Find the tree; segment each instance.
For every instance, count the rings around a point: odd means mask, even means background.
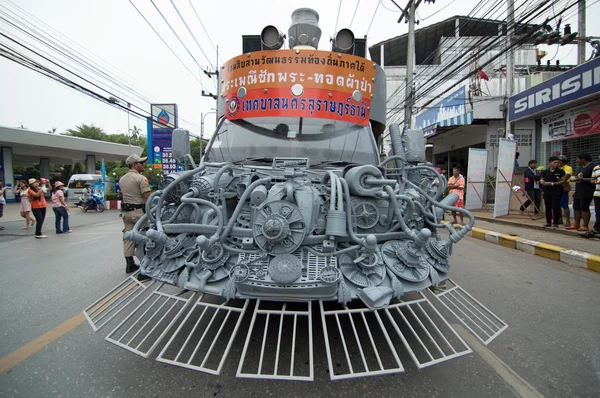
[[[57,130],[57,129],[58,128],[54,127],[50,130],[48,130],[48,133],[53,134],[55,134]]]
[[[103,141],[110,141],[109,135],[104,132],[102,128],[92,125],[83,124],[73,129],[68,129],[63,135],[96,140]]]
[[[137,140],[139,138],[142,131],[142,130],[135,125],[134,125],[132,129],[130,129],[130,130],[132,141],[133,143],[133,140]]]

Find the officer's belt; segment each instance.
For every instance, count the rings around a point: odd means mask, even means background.
[[[121,207],[123,211],[130,212],[128,211],[133,211],[137,209],[141,209],[145,208],[145,205],[143,204],[133,204],[123,203]]]

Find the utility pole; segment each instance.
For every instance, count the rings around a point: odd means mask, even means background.
[[[413,82],[415,47],[415,31],[414,33],[416,8],[418,5],[411,1],[408,6],[408,23],[409,27],[407,49],[407,59],[405,99],[405,105],[404,126],[405,130],[412,127],[413,92]]]
[[[394,4],[400,8],[403,12],[398,21],[399,24],[406,17],[409,26],[407,46],[407,63],[406,76],[405,99],[404,129],[408,129],[412,127],[412,109],[414,104],[413,91],[414,60],[415,58],[415,16],[417,8],[421,2],[421,0],[410,0],[403,11],[393,0]]]
[[[507,21],[507,51],[506,74],[507,83],[506,86],[505,119],[505,137],[508,138],[511,133],[511,124],[509,120],[508,98],[513,94],[514,74],[514,52],[512,47],[512,43],[514,32],[514,0],[508,0]]]
[[[586,4],[585,0],[579,0],[578,7],[578,34],[580,38],[586,38]],[[578,40],[578,58],[577,60],[578,66],[586,61],[586,44],[587,44],[585,40]]]

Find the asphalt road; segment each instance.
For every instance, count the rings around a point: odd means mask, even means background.
[[[580,396],[600,396],[600,310],[600,274],[480,241],[468,238],[456,245],[452,261],[453,279],[506,322],[510,327],[486,348],[474,349],[474,353],[419,371],[409,358],[402,357],[405,372],[399,374],[330,382],[319,329],[315,328],[315,382],[300,382],[236,379],[235,374],[241,353],[240,340],[234,344],[220,376],[214,376],[161,363],[140,357],[103,340],[109,329],[96,333],[85,323],[78,326],[0,375],[0,395],[10,397],[164,397],[169,396],[226,397],[382,396],[441,396],[482,397],[541,395],[551,397]],[[11,353],[80,313],[83,309],[125,278],[121,246],[121,223],[115,211],[74,217],[74,233],[37,241],[30,237],[0,236],[0,303],[0,363]],[[532,387],[530,393],[525,395],[518,387],[519,381]]]

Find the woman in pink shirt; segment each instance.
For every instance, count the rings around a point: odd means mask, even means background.
[[[71,232],[69,225],[69,216],[68,212],[69,210],[65,201],[65,197],[64,193],[62,189],[64,185],[62,182],[58,181],[55,184],[55,189],[51,197],[52,204],[55,215],[55,228],[56,234],[67,233]],[[62,220],[62,231],[61,228],[61,218]]]
[[[453,175],[449,178],[447,187],[450,191],[450,193],[455,193],[458,195],[459,199],[453,207],[464,208],[463,197],[464,199],[465,178],[460,174],[461,168],[457,166],[453,168]],[[457,212],[452,211],[453,220],[452,224],[457,224]],[[460,219],[460,224],[464,225],[463,217],[464,219],[463,213],[459,213]]]

